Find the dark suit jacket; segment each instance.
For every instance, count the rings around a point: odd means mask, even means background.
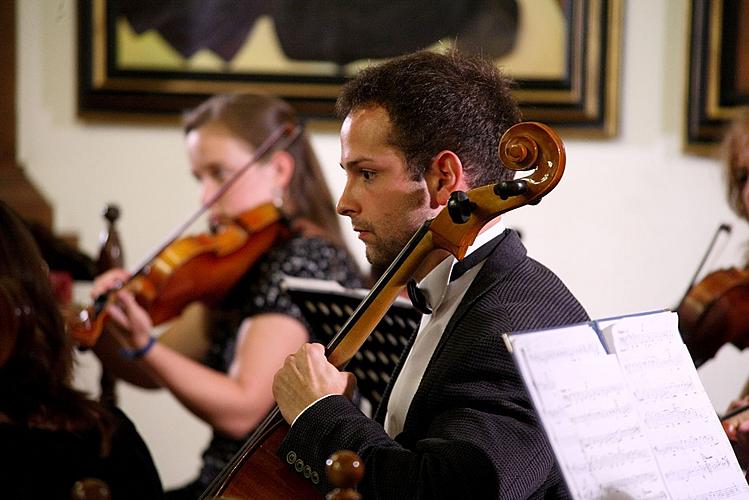
[[[331,396],[320,401],[301,415],[290,430],[279,451],[280,457],[326,492],[333,488],[325,481],[324,468],[326,457],[341,449],[353,450],[365,461],[365,475],[358,488],[365,499],[501,498],[506,499],[568,496],[551,449],[511,357],[501,337],[503,333],[583,322],[589,320],[586,312],[559,279],[543,265],[529,258],[516,233],[506,230],[499,244],[487,259],[446,328],[411,403],[402,433],[392,440],[381,427],[390,393],[390,386],[373,421],[364,416],[354,405],[342,396]],[[393,376],[395,381],[410,344]]]

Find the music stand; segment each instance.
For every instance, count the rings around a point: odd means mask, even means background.
[[[412,334],[417,330],[421,316],[407,299],[397,298],[360,349],[345,368],[356,375],[359,392],[374,408],[379,404],[396,365]],[[349,289],[331,281],[292,277],[285,277],[281,284],[301,310],[312,329],[312,334],[315,340],[327,345],[341,328],[368,292],[364,289]]]

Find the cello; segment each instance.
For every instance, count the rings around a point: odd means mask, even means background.
[[[552,129],[540,123],[526,122],[517,124],[506,131],[500,140],[498,153],[504,166],[515,171],[533,171],[530,175],[510,181],[503,181],[462,192],[453,192],[447,205],[434,219],[425,222],[407,244],[326,348],[326,354],[329,362],[340,369],[354,356],[395,299],[415,276],[426,274],[451,255],[461,260],[484,225],[501,214],[528,204],[536,204],[557,185],[563,173],[566,159],[562,141]],[[219,497],[264,498],[320,498],[321,494],[313,486],[311,482],[292,472],[287,465],[278,458],[277,452],[289,429],[276,406],[256,429],[227,466],[214,480],[200,499],[210,499]]]

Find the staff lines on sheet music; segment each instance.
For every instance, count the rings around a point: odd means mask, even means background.
[[[585,462],[576,464],[570,468],[577,471],[587,471],[593,474],[606,469],[616,469],[628,463],[642,461],[650,461],[652,456],[649,449],[637,449],[623,450],[617,447],[614,451],[598,454],[591,454]]]
[[[607,483],[607,488],[603,491],[606,493],[626,493],[627,491],[631,491],[631,486],[637,486],[654,482],[660,480],[660,475],[655,472],[646,472],[632,475],[613,480]],[[655,492],[651,490],[643,492],[645,495],[654,494],[653,496],[640,497],[653,499],[660,498],[668,498],[667,492],[663,489],[659,489],[659,491]],[[602,496],[598,498],[608,498],[610,497]]]
[[[626,358],[620,359],[620,364],[628,373],[633,374],[657,370],[661,370],[665,367],[671,367],[676,371],[680,371],[681,367],[681,357],[669,349],[667,352],[654,353],[646,359],[629,360]]]
[[[642,428],[638,425],[635,425],[620,429],[613,432],[609,432],[592,435],[587,437],[584,434],[581,438],[577,438],[584,448],[592,448],[613,443],[618,443],[626,439],[634,437],[641,436],[643,432]]]
[[[738,494],[742,492],[747,492],[739,486],[734,484],[730,486],[716,490],[711,491],[701,495],[691,497],[695,500],[707,500],[729,498],[733,497]]]
[[[688,396],[697,394],[697,391],[692,380],[688,379],[685,381],[678,381],[663,385],[650,388],[646,388],[642,389],[635,386],[633,390],[635,396],[638,401],[655,401],[662,400],[667,397],[671,397]]]
[[[529,359],[534,362],[540,362],[544,363],[560,359],[574,363],[581,360],[590,359],[591,357],[600,355],[601,347],[593,345],[574,345],[567,348],[564,346],[557,348],[545,349],[536,351],[524,350]]]
[[[694,408],[679,408],[673,407],[671,408],[644,412],[643,419],[646,425],[652,428],[667,427],[689,424],[696,421],[709,422],[714,415],[706,415]]]
[[[671,331],[667,330],[660,330],[656,332],[648,331],[633,332],[629,330],[626,335],[620,335],[616,344],[616,351],[622,353],[632,349],[644,349],[649,350],[655,345],[664,345],[673,344],[673,337]]]
[[[566,388],[560,388],[560,396],[563,401],[569,405],[577,404],[589,401],[596,401],[602,399],[607,399],[614,395],[618,395],[624,393],[626,386],[620,382],[593,388],[585,387],[579,390],[568,391]]]
[[[692,479],[703,480],[707,478],[706,474],[715,471],[725,470],[730,467],[730,463],[726,457],[715,458],[711,457],[702,457],[702,463],[680,468],[665,472],[665,476],[670,479],[674,477],[691,483]],[[700,482],[697,484],[703,484]]]
[[[692,450],[712,446],[717,446],[720,444],[713,435],[707,434],[703,434],[703,435],[677,439],[663,444],[656,444],[654,447],[655,452],[659,454],[675,454],[680,451]]]
[[[601,419],[606,419],[615,416],[627,415],[634,410],[632,405],[628,404],[621,406],[615,404],[614,406],[607,409],[598,410],[594,411],[581,413],[577,415],[570,416],[569,421],[576,424],[584,423],[588,423],[594,420]]]

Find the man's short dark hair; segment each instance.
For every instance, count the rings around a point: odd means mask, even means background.
[[[390,142],[404,153],[409,169],[415,178],[421,178],[434,155],[443,150],[451,150],[459,156],[463,164],[469,186],[474,187],[512,178],[515,173],[501,166],[497,149],[500,137],[509,127],[520,121],[521,117],[517,104],[511,93],[512,82],[490,61],[451,50],[444,54],[428,51],[422,51],[392,59],[383,64],[365,69],[344,86],[336,104],[336,111],[342,119],[353,110],[379,105],[387,111],[392,124]]]

